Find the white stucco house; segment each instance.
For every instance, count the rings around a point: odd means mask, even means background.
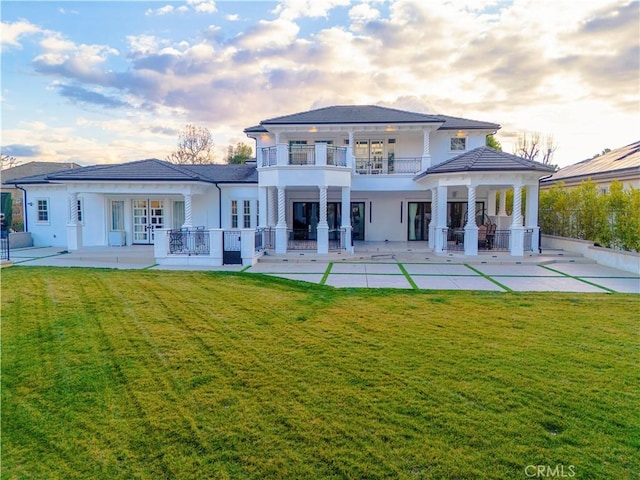
[[[355,242],[380,241],[427,242],[437,255],[453,250],[472,256],[485,249],[515,256],[538,251],[537,215],[539,179],[553,172],[551,167],[485,147],[485,138],[500,128],[497,124],[441,115],[424,114],[375,106],[334,106],[264,120],[258,125],[244,129],[247,136],[255,140],[256,162],[243,165],[176,165],[155,159],[112,165],[99,165],[19,179],[10,182],[26,190],[26,224],[36,246],[58,246],[73,250],[91,246],[112,246],[154,244],[158,263],[194,263],[214,265],[239,262],[252,263],[266,248],[279,255],[304,249],[321,255],[333,251],[353,252]],[[523,193],[526,189],[525,215],[506,215],[504,201],[508,188],[514,190],[514,212],[521,212]],[[496,192],[503,201],[496,205]],[[467,205],[472,205],[471,215],[467,215]]]

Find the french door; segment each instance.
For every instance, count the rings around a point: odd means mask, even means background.
[[[384,140],[356,140],[355,145],[356,168],[359,173],[370,173],[374,174],[385,173],[384,154]]]
[[[143,200],[133,200],[132,204],[133,230],[133,244],[152,244],[154,241],[154,229],[159,228],[164,228],[165,218],[164,206],[162,200],[145,199]]]

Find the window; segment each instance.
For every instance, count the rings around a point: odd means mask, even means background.
[[[37,199],[37,222],[49,222],[48,199]]]
[[[78,222],[82,222],[83,220],[83,216],[82,211],[83,213],[82,199],[78,199],[77,202],[77,218]]]
[[[231,203],[231,228],[238,228],[238,201],[236,200],[232,200]]]
[[[250,201],[248,200],[244,200],[243,203],[243,228],[250,228],[251,226],[251,210]]]
[[[259,217],[259,201],[256,201],[256,215],[255,220],[256,218],[256,222],[255,224],[257,228],[260,224]]]
[[[181,229],[185,222],[185,201],[173,201],[173,216],[172,225],[173,229]]]
[[[111,201],[111,231],[124,231],[124,201]]]
[[[462,151],[466,150],[466,138],[465,138],[453,137],[455,138],[451,138],[451,142],[450,147],[451,147],[451,151]]]

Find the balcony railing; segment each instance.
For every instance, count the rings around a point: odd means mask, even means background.
[[[346,167],[347,165],[346,157],[347,150],[343,147],[339,147],[328,145],[327,148],[327,165]]]
[[[389,159],[377,158],[355,158],[357,174],[411,174],[418,173],[422,167],[422,161],[421,157],[398,157]]]

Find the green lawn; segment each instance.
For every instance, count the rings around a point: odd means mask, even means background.
[[[124,271],[14,267],[2,270],[2,479],[302,479],[349,478],[526,479],[529,465],[563,466],[565,475],[575,472],[575,479],[635,479],[640,471],[640,428],[638,296],[617,294],[535,294],[335,289],[255,275],[196,272]]]

